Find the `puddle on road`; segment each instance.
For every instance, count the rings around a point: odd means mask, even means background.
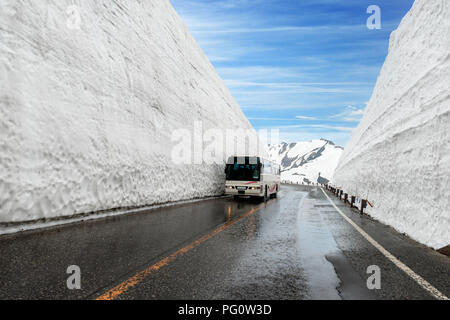
[[[315,200],[306,198],[302,202],[297,221],[298,231],[298,240],[297,242],[302,259],[302,266],[309,285],[310,285],[309,292],[311,299],[337,300],[341,299],[337,290],[340,284],[340,280],[337,276],[333,266],[326,258],[327,255],[334,253],[338,251],[336,244],[329,231],[326,227],[318,211],[314,206]]]
[[[298,232],[298,240],[297,244],[302,258],[302,263],[309,286],[311,299],[331,300],[352,299],[374,299],[372,295],[367,289],[364,282],[359,277],[345,256],[338,247],[331,233],[326,224],[322,219],[321,212],[325,213],[328,205],[317,199],[307,196],[301,203],[297,219]]]

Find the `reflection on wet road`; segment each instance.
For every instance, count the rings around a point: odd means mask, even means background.
[[[300,186],[284,186],[279,198],[266,203],[250,200],[217,199],[151,210],[137,214],[122,216],[22,234],[0,237],[0,249],[2,256],[0,263],[0,299],[94,299],[98,297],[120,299],[393,299],[408,299],[431,298],[427,293],[385,258],[357,233],[336,211],[320,189]],[[448,294],[450,289],[449,278],[450,265],[448,258],[421,246],[378,223],[342,207],[353,220],[441,291]],[[82,274],[81,290],[70,291],[66,288],[67,268],[70,264],[79,266]],[[367,290],[367,266],[378,265],[382,271],[382,289],[374,291]]]

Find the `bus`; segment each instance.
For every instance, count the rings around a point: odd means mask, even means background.
[[[280,180],[281,169],[280,165],[261,157],[240,157],[236,156],[234,157],[230,157],[227,163],[225,171],[226,177],[226,190],[224,194],[234,196],[235,200],[241,197],[257,197],[266,202],[269,198],[276,198],[281,186],[281,178]]]

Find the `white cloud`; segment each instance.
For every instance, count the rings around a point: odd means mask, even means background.
[[[351,132],[356,128],[352,127],[347,127],[337,126],[322,124],[316,124],[314,125],[296,125],[276,126],[270,128],[273,129],[281,129],[279,130],[288,129],[325,129],[333,131],[347,132]]]
[[[304,120],[314,121],[319,120],[319,119],[315,117],[305,116],[296,116],[297,119]]]
[[[279,118],[261,117],[249,117],[248,120],[261,121],[292,121],[296,119],[290,118]]]
[[[362,118],[364,115],[364,109],[358,108],[351,106],[347,106],[345,110],[342,112],[331,117],[333,119],[337,121],[350,122],[360,122]]]

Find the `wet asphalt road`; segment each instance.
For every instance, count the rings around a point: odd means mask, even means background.
[[[211,200],[152,210],[140,213],[58,227],[50,229],[0,237],[0,299],[94,299],[107,293],[115,299],[274,299],[292,300],[307,299],[432,299],[430,294],[385,257],[353,228],[334,208],[319,188],[296,186],[284,186],[278,198],[265,203],[247,200],[236,201],[226,198]],[[405,237],[392,229],[355,212],[336,199],[332,198],[342,211],[385,248],[446,296],[450,296],[450,259]],[[70,264],[81,267],[81,290],[68,290],[66,269]],[[367,290],[367,268],[373,264],[381,268],[381,290]]]

